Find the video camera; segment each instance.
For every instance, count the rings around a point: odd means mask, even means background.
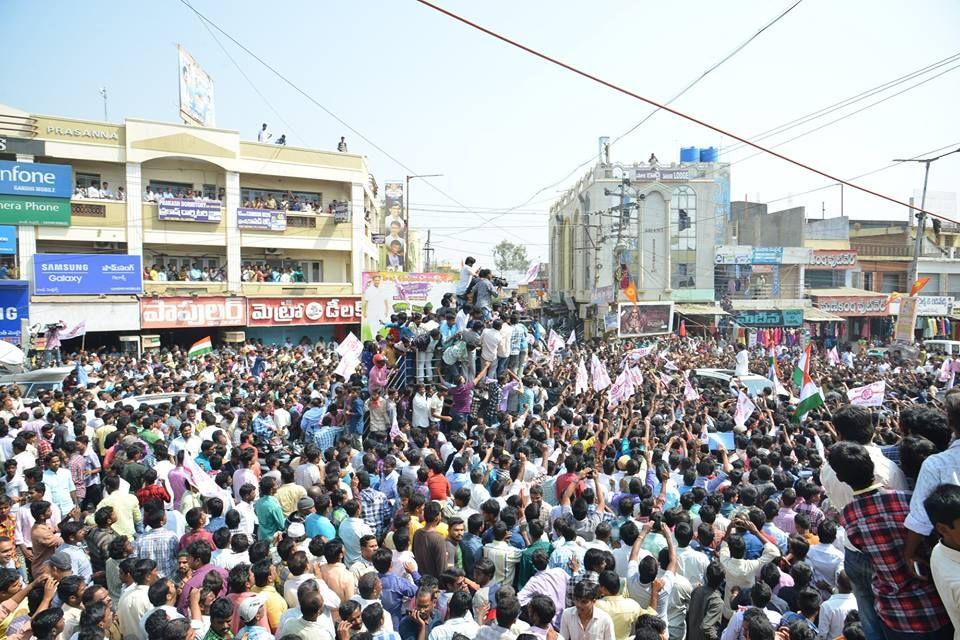
[[[508,282],[505,278],[498,276],[492,276],[491,279],[492,284],[497,287],[508,287]]]

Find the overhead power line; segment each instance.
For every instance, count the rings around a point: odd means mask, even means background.
[[[654,106],[694,123],[741,142],[789,163],[860,191],[904,207],[950,222],[956,222],[940,214],[931,212],[901,201],[895,198],[839,178],[827,172],[784,155],[717,126],[641,95],[592,74],[570,64],[559,60],[544,53],[467,19],[428,0],[416,0],[417,2],[481,32],[543,60],[610,89]]]
[[[235,38],[198,10],[187,0],[179,0],[183,4],[202,20],[224,36],[290,87],[355,135],[412,175],[420,173],[411,168],[318,101],[311,95]],[[420,180],[466,211],[471,213],[496,228],[501,228],[481,214],[471,209],[430,181],[424,178]],[[503,230],[523,242],[524,238],[511,232]]]

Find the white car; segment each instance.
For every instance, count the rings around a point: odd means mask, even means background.
[[[690,375],[691,382],[699,386],[721,386],[729,391],[731,381],[736,378],[750,396],[756,396],[761,394],[765,388],[774,389],[773,381],[763,376],[755,374],[749,374],[742,376],[736,376],[734,369],[724,369],[707,368],[693,370]]]

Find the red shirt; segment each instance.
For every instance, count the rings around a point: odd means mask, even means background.
[[[583,484],[579,479],[579,474],[572,472],[567,472],[558,477],[555,483],[556,497],[558,501],[559,501],[570,484],[577,481],[579,483],[573,494],[578,496],[583,490]]]
[[[442,474],[430,472],[426,483],[430,494],[430,499],[440,501],[447,500],[451,494],[451,487],[448,479]]]
[[[201,541],[205,543],[210,547],[211,551],[215,551],[217,548],[213,541],[212,533],[203,529],[196,531],[191,531],[182,536],[178,547],[181,551],[187,548],[192,542]]]
[[[154,484],[154,485],[143,486],[135,492],[135,494],[142,508],[148,500],[158,499],[165,503],[170,502],[171,498],[166,488],[161,485]]]

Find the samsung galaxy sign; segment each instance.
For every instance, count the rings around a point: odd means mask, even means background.
[[[9,195],[60,198],[70,198],[72,191],[72,169],[70,165],[61,165],[34,163],[21,163],[10,161],[0,161],[0,194]]]

